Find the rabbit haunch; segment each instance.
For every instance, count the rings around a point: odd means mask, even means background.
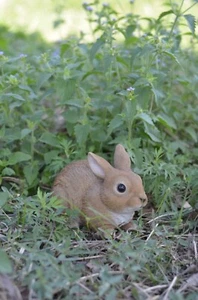
[[[126,230],[133,227],[132,218],[135,211],[146,205],[147,201],[147,197],[144,191],[141,178],[131,170],[131,164],[129,156],[122,145],[118,144],[116,147],[114,157],[114,167],[109,164],[106,160],[99,156],[92,153],[88,154],[87,160],[83,160],[72,162],[63,169],[56,178],[54,183],[53,190],[54,194],[59,198],[63,199],[65,206],[69,208],[77,208],[81,212],[79,217],[75,222],[88,224],[90,228],[112,229],[124,225],[122,228]]]

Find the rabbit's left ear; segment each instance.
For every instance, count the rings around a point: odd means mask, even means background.
[[[90,168],[95,175],[100,178],[104,179],[106,174],[108,171],[108,170],[112,168],[112,166],[103,158],[97,155],[90,152],[88,154],[88,163]]]
[[[114,158],[114,167],[117,169],[127,171],[131,170],[131,163],[130,158],[128,154],[125,150],[123,146],[120,144],[118,144],[115,149]]]

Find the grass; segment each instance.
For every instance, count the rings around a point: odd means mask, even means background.
[[[0,28],[0,170],[1,174],[0,209],[0,280],[0,299],[12,290],[14,282],[24,299],[148,299],[197,299],[198,256],[197,251],[198,144],[197,73],[198,61],[197,50],[197,37],[195,33],[195,19],[181,4],[186,1],[172,3],[158,18],[148,17],[146,24],[139,15],[127,14],[120,15],[113,6],[99,6],[96,0],[91,7],[84,5],[90,27],[98,38],[90,42],[85,41],[83,34],[77,37],[73,36],[56,43],[48,43],[38,34],[27,35],[23,32],[10,32],[5,26]],[[86,157],[88,151],[99,153],[110,161],[116,143],[122,143],[127,149],[132,161],[134,170],[142,176],[150,205],[134,217],[139,230],[129,233],[118,231],[114,237],[105,240],[84,228],[72,231],[68,226],[68,222],[75,212],[70,210],[64,211],[62,203],[51,195],[51,187],[56,174],[69,162]],[[188,49],[182,47],[188,36]]]

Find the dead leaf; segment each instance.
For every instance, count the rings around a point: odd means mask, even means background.
[[[183,203],[183,208],[187,209],[192,208],[192,207],[186,200],[184,204]]]
[[[4,274],[0,274],[0,299],[11,300],[22,300],[22,298],[18,288],[11,280],[8,276]]]
[[[196,273],[194,274],[187,279],[186,283],[185,283],[180,287],[179,291],[183,291],[191,287],[198,287],[198,273]]]

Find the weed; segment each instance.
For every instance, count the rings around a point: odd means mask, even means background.
[[[11,34],[5,27],[1,27],[0,76],[0,168],[1,174],[0,211],[0,238],[2,245],[0,260],[0,273],[9,273],[17,283],[24,298],[28,296],[30,300],[36,295],[38,299],[143,299],[151,297],[160,297],[164,299],[195,299],[197,286],[197,245],[198,147],[197,68],[198,64],[195,19],[183,5],[185,1],[172,1],[168,6],[168,10],[162,11],[159,17],[145,19],[132,13],[121,15],[110,5],[102,5],[98,0],[83,5],[95,38],[94,42],[85,42],[83,32],[80,37],[70,37],[56,44],[46,44],[39,35],[27,36],[21,33]],[[116,143],[122,143],[127,149],[133,163],[133,169],[143,177],[145,188],[149,196],[150,208],[137,215],[138,232],[130,233],[120,232],[115,239],[102,240],[85,230],[70,230],[67,222],[76,212],[65,210],[61,203],[51,195],[50,191],[55,175],[68,163],[74,160],[84,158],[88,151],[99,153],[110,160],[112,151]],[[187,36],[189,48],[182,47]],[[196,6],[197,1],[192,1],[188,8]],[[11,46],[10,40],[15,40]]]

